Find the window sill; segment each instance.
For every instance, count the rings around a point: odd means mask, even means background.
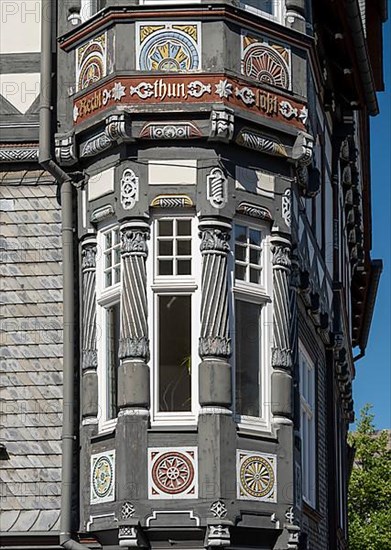
[[[148,433],[157,433],[161,432],[168,433],[184,432],[198,433],[198,425],[172,425],[171,426],[165,425],[154,425],[147,429]]]
[[[314,522],[319,523],[321,522],[323,518],[322,514],[320,514],[320,512],[314,508],[309,504],[303,500],[302,509],[303,513],[308,517],[314,521]]]
[[[237,431],[239,436],[247,436],[259,438],[264,438],[276,440],[277,439],[276,435],[273,431],[271,426],[266,424],[260,424],[258,425],[254,423],[253,424],[249,424],[242,422],[237,422]]]

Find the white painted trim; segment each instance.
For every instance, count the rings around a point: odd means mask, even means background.
[[[122,275],[119,283],[108,288],[104,288],[104,234],[109,230],[119,227],[116,221],[110,220],[101,224],[98,229],[97,236],[96,280],[96,304],[97,342],[97,352],[98,366],[97,370],[98,378],[98,421],[99,433],[106,433],[114,430],[117,423],[117,418],[107,419],[107,391],[106,338],[106,319],[105,319],[107,308],[120,301],[122,282]]]
[[[188,214],[172,210],[156,213],[153,218],[151,228],[150,252],[147,259],[147,292],[150,332],[149,336],[151,344],[150,354],[151,390],[151,426],[196,426],[199,412],[199,395],[198,372],[200,360],[198,353],[198,340],[200,332],[200,324],[199,313],[201,305],[201,280],[202,258],[199,246],[198,227],[198,218],[192,213]],[[159,387],[158,382],[158,367],[157,363],[158,351],[158,319],[157,300],[158,296],[172,293],[191,296],[192,352],[191,394],[192,408],[190,412],[158,412]],[[191,240],[192,244],[191,265],[191,275],[181,276],[157,276],[157,242],[156,235],[157,221],[166,218],[186,219],[191,220]]]
[[[194,511],[192,510],[154,510],[151,516],[146,517],[146,526],[149,527],[152,520],[156,520],[158,515],[161,514],[176,514],[174,515],[183,514],[188,514],[191,520],[195,520],[196,524],[196,526],[200,526],[200,518],[194,514]]]
[[[273,333],[273,314],[272,291],[273,287],[272,270],[272,257],[270,243],[270,230],[264,222],[257,223],[245,221],[241,218],[237,218],[237,223],[262,231],[262,250],[261,263],[262,267],[261,284],[249,283],[235,280],[235,222],[231,237],[231,252],[228,263],[229,271],[230,326],[232,349],[231,365],[232,369],[232,405],[234,417],[240,430],[250,430],[256,433],[264,432],[270,435],[274,429],[271,420],[271,376],[272,372],[271,361],[271,353]],[[262,305],[260,317],[261,329],[260,357],[261,361],[261,401],[262,417],[243,416],[236,413],[236,377],[235,354],[235,303],[236,299]]]
[[[302,497],[305,502],[315,509],[316,506],[316,480],[317,460],[316,437],[316,381],[315,364],[303,343],[299,339],[300,390],[300,419],[302,475]],[[306,420],[307,426],[310,431],[305,438],[302,420],[303,414]],[[306,387],[309,392],[310,397],[303,394],[304,377],[306,380]],[[308,464],[304,464],[304,455],[307,455]]]

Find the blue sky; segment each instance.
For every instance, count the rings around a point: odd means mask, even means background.
[[[368,402],[372,404],[376,428],[381,429],[391,427],[391,317],[391,195],[390,191],[391,183],[391,54],[390,32],[391,24],[389,19],[384,29],[384,64],[386,92],[378,94],[380,110],[380,115],[371,119],[371,160],[372,182],[372,218],[373,230],[372,259],[379,258],[383,259],[384,266],[378,293],[374,316],[365,357],[356,363],[356,379],[353,385],[356,417],[358,418],[361,407]]]

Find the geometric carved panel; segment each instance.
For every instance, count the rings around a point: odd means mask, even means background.
[[[177,447],[175,448],[150,448],[148,451],[148,493],[150,499],[182,499],[197,498],[198,494],[198,472],[197,447]]]
[[[105,502],[110,502],[115,500],[115,450],[98,453],[91,456],[91,480],[90,503],[93,504],[99,504]]]
[[[84,89],[105,77],[107,73],[107,34],[104,33],[90,40],[78,48],[76,50],[76,92]]]
[[[241,60],[242,74],[256,81],[286,89],[290,89],[290,53],[289,49],[279,44],[271,43],[257,37],[242,33],[242,55]]]
[[[237,450],[237,499],[252,500],[270,502],[276,502],[277,494],[277,486],[276,469],[277,459],[276,455]]]
[[[183,72],[199,70],[201,61],[201,53],[200,46],[201,42],[200,29],[200,23],[190,22],[172,22],[168,23],[162,22],[150,22],[146,23],[137,23],[136,30],[137,35],[136,42],[136,49],[137,69],[148,71]]]

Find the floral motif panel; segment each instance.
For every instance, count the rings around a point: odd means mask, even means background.
[[[83,90],[105,77],[107,73],[107,34],[103,33],[85,43],[76,50],[76,91]]]
[[[197,498],[198,494],[198,478],[197,447],[187,447],[185,448],[150,448],[148,454],[148,484],[149,498],[154,499],[182,499]]]
[[[238,499],[253,500],[271,502],[277,502],[277,484],[276,463],[277,465],[276,455],[237,450],[237,493]]]
[[[285,46],[263,37],[255,36],[242,32],[241,43],[241,70],[242,74],[258,82],[274,86],[285,89],[290,89],[291,85],[291,57],[290,50]]]
[[[113,450],[91,455],[91,485],[90,500],[91,504],[98,504],[106,502],[110,502],[115,500],[115,450]]]
[[[188,22],[155,23],[150,22],[146,23],[138,23],[136,29],[136,43],[137,69],[148,71],[177,72],[187,72],[200,70],[201,66],[201,42],[200,23]]]

